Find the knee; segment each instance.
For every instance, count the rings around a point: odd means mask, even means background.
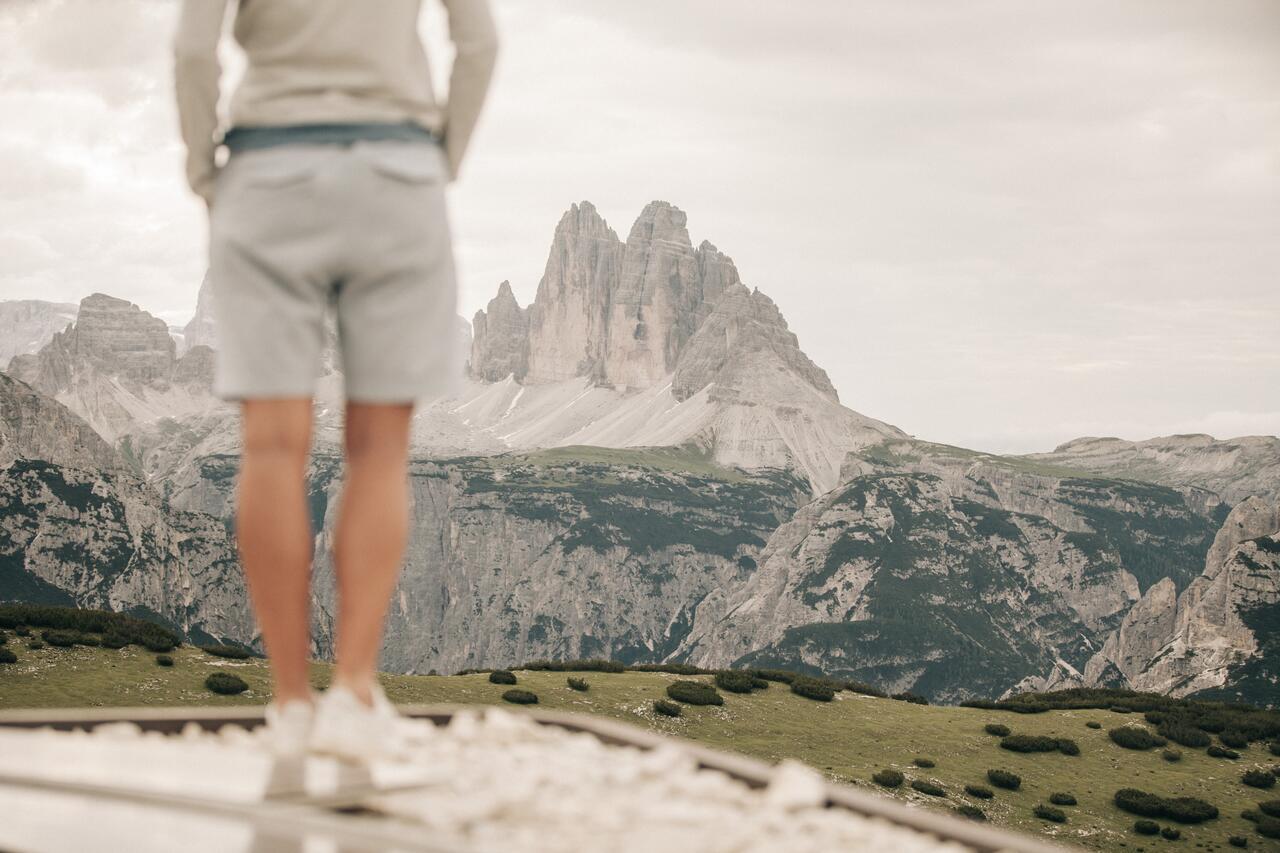
[[[310,431],[304,426],[283,422],[246,424],[243,439],[243,456],[246,462],[264,462],[286,464],[304,468],[308,460],[310,449]]]

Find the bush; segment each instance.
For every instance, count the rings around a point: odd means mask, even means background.
[[[488,679],[490,683],[502,685],[513,685],[517,683],[517,678],[513,673],[507,670],[495,670],[490,673]]]
[[[568,687],[573,690],[579,692],[587,692],[589,689],[589,684],[584,678],[569,677],[566,682]]]
[[[24,625],[19,625],[14,628],[15,635],[19,637],[26,637],[30,636],[30,629]]]
[[[986,817],[985,812],[981,809],[975,806],[967,804],[962,804],[955,809],[956,813],[961,816],[970,819],[978,821],[985,821]]]
[[[102,645],[100,638],[90,634],[81,634],[76,638],[76,643],[89,647],[97,647]]]
[[[1258,833],[1264,837],[1274,839],[1280,839],[1280,819],[1263,816],[1255,823],[1255,828]]]
[[[1276,740],[1269,743],[1269,749],[1270,753],[1274,756],[1280,756],[1280,740]]]
[[[1163,827],[1160,833],[1162,837],[1168,840],[1178,840],[1180,837],[1180,830],[1172,827]]]
[[[160,654],[155,657],[156,664],[163,667],[171,667],[175,664],[173,658],[167,654]]]
[[[27,648],[31,650],[38,650],[44,648],[45,644],[41,639],[32,638],[27,641]]]
[[[119,649],[129,645],[129,640],[122,635],[117,633],[107,633],[102,636],[101,645],[106,648],[115,649]]]
[[[984,726],[984,730],[987,734],[998,737],[1007,737],[1011,732],[1010,728],[1006,725],[995,723],[989,723]]]
[[[235,695],[248,690],[248,684],[239,677],[231,673],[216,670],[205,679],[204,686],[212,692],[223,695]]]
[[[1080,754],[1080,749],[1077,743],[1073,740],[1065,738],[1058,738],[1057,741],[1058,750],[1063,754],[1069,756],[1076,756]]]
[[[1276,777],[1271,771],[1254,769],[1244,772],[1241,780],[1244,785],[1261,789],[1268,789],[1274,787],[1276,781]]]
[[[1123,726],[1109,730],[1109,735],[1112,741],[1123,748],[1143,751],[1167,745],[1167,739],[1152,733],[1147,729],[1137,726]]]
[[[508,703],[524,705],[537,704],[539,699],[534,692],[523,689],[511,689],[506,691],[502,695],[502,699]]]
[[[22,626],[29,631],[29,626],[69,632],[73,635],[86,634],[110,634],[124,637],[129,643],[145,645],[149,643],[166,646],[159,651],[168,651],[179,644],[181,638],[174,631],[157,624],[123,614],[69,607],[25,604],[0,605],[0,626],[13,627]]]
[[[849,681],[844,684],[844,689],[857,694],[871,696],[879,698],[887,698],[887,694],[882,690],[864,682],[854,681]]]
[[[12,664],[18,661],[16,654],[11,649],[0,647],[0,664]]]
[[[700,681],[682,680],[668,685],[666,692],[669,698],[686,704],[699,706],[714,705],[723,705],[723,699],[713,686]]]
[[[1050,803],[1057,806],[1077,806],[1077,799],[1070,793],[1057,792],[1050,795]]]
[[[1127,714],[1132,713],[1132,709],[1124,706],[1114,705],[1107,710],[1120,714]]]
[[[911,788],[919,792],[930,796],[939,797],[945,797],[946,793],[945,789],[935,781],[925,780],[913,780],[910,784]]]
[[[1160,827],[1155,821],[1143,819],[1135,822],[1133,827],[1135,832],[1141,835],[1155,835],[1159,833]]]
[[[1211,742],[1210,736],[1199,729],[1178,723],[1167,722],[1159,727],[1158,732],[1169,740],[1187,748],[1203,748],[1209,746]]]
[[[716,686],[729,692],[741,694],[750,694],[756,687],[756,681],[763,681],[747,671],[733,670],[723,670],[716,673],[714,677],[714,682]]]
[[[965,786],[964,790],[969,795],[979,799],[987,800],[992,799],[994,795],[992,790],[984,786],[974,785],[970,784]]]
[[[1221,758],[1232,760],[1236,760],[1240,757],[1239,753],[1233,750],[1217,746],[1218,745],[1212,745],[1207,748],[1207,753],[1210,757]]]
[[[1263,814],[1272,817],[1280,818],[1280,800],[1271,800],[1258,803],[1258,810]]]
[[[805,676],[799,676],[790,683],[791,692],[797,695],[817,701],[832,701],[836,692],[830,685],[823,681]]]
[[[63,648],[67,648],[75,645],[82,640],[82,636],[75,631],[51,629],[42,631],[41,635],[45,643],[51,646]]]
[[[647,664],[634,664],[623,667],[621,671],[644,672],[659,672],[687,676],[714,674],[715,670],[684,663],[651,663]],[[526,665],[524,669],[529,669],[534,667]],[[615,671],[611,669],[602,669],[601,671]]]
[[[1243,848],[1247,847],[1248,843],[1247,839],[1245,837],[1237,835],[1233,835],[1228,837],[1228,842],[1232,847]]]
[[[914,704],[925,705],[929,704],[925,698],[908,691],[904,691],[899,693],[894,694],[889,698]]]
[[[1087,721],[1085,724],[1088,728],[1093,729],[1102,729],[1102,724],[1097,721]]]
[[[1169,748],[1164,750],[1162,753],[1162,758],[1166,761],[1171,763],[1180,761],[1182,757],[1182,753],[1176,749]]]
[[[1250,742],[1249,737],[1238,731],[1225,731],[1219,735],[1219,740],[1224,746],[1237,749],[1243,749],[1248,747]]]
[[[1114,804],[1123,811],[1146,817],[1164,817],[1165,802],[1163,798],[1137,789],[1127,788],[1118,790],[1114,796]]]
[[[1001,748],[1012,751],[1022,753],[1049,752],[1057,751],[1059,747],[1056,739],[1051,737],[1036,735],[1010,735],[1003,738],[1000,743]]]
[[[751,671],[754,676],[763,680],[788,684],[792,683],[798,674],[786,670],[764,669],[756,669]]]
[[[1220,811],[1214,806],[1203,800],[1191,797],[1179,797],[1164,800],[1164,816],[1181,823],[1194,824],[1217,818]]]
[[[212,656],[228,659],[238,660],[249,659],[253,654],[248,650],[238,646],[227,644],[213,644],[209,645],[197,646],[200,650]]]
[[[1008,790],[1018,790],[1021,784],[1021,777],[1008,771],[993,769],[987,771],[987,779],[995,787]]]
[[[516,668],[531,671],[551,671],[562,672],[591,671],[613,673],[620,673],[628,669],[621,662],[601,659],[586,659],[556,662],[541,660],[526,663]],[[658,665],[639,665],[630,668],[637,671],[673,671],[665,668],[672,665],[656,664]]]
[[[660,699],[653,702],[653,711],[658,714],[669,717],[677,717],[681,716],[681,707],[677,703]]]
[[[877,784],[883,787],[892,788],[897,788],[901,786],[905,780],[904,774],[896,770],[887,768],[878,771],[873,774],[871,778]]]
[[[1065,823],[1067,819],[1065,812],[1057,808],[1043,804],[1039,804],[1033,808],[1033,813],[1039,818],[1056,823]]]
[[[937,765],[932,759],[922,757],[913,758],[913,764],[917,767],[926,769],[933,768]]]

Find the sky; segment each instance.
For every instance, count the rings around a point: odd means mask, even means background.
[[[1280,4],[1272,0],[965,0],[805,0],[648,0],[495,0],[503,44],[493,91],[461,180],[450,189],[464,315],[470,317],[508,279],[522,305],[533,299],[556,222],[570,203],[590,199],[623,237],[646,202],[661,198],[685,210],[694,244],[706,238],[735,259],[743,280],[777,301],[806,353],[830,374],[844,404],[926,439],[996,452],[1036,452],[1081,435],[1280,434]],[[97,290],[127,299],[177,325],[190,317],[204,266],[206,229],[204,207],[185,189],[172,95],[169,39],[178,7],[173,0],[0,0],[0,297],[75,301]],[[422,27],[438,68],[449,62],[440,11],[429,1]],[[226,44],[229,86],[238,72],[238,55]]]

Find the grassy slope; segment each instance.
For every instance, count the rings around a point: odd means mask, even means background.
[[[1195,849],[1226,850],[1229,834],[1245,835],[1252,849],[1268,849],[1267,844],[1238,813],[1256,801],[1280,795],[1244,787],[1238,780],[1245,767],[1278,763],[1256,744],[1237,762],[1209,758],[1203,751],[1185,750],[1181,763],[1163,762],[1158,750],[1146,754],[1124,750],[1110,743],[1105,729],[1141,718],[1102,711],[1078,711],[1025,715],[952,707],[929,707],[842,693],[834,703],[819,703],[799,698],[778,684],[750,696],[727,694],[722,708],[686,708],[682,719],[655,717],[649,706],[676,677],[659,673],[585,674],[592,688],[585,695],[567,689],[564,673],[518,672],[520,684],[537,692],[544,707],[600,714],[769,761],[790,757],[805,761],[835,780],[873,787],[867,778],[879,767],[896,767],[913,778],[938,779],[951,794],[945,802],[904,789],[896,795],[938,807],[970,801],[984,808],[994,823],[1106,850],[1158,850],[1175,843]],[[15,637],[8,646],[20,656],[19,664],[0,667],[0,708],[30,707],[192,704],[253,704],[268,697],[267,671],[263,660],[224,661],[189,647],[177,649],[173,669],[158,668],[152,654],[133,647],[117,650],[86,648],[29,650]],[[1138,837],[1129,831],[1134,819],[1110,805],[1115,789],[1131,786],[1165,795],[1199,796],[1217,805],[1223,816],[1205,825],[1182,827],[1182,842]],[[490,684],[485,675],[463,676],[386,676],[387,694],[396,702],[497,703],[506,687]],[[1071,737],[1080,744],[1082,756],[1014,754],[1004,750],[981,727],[989,721],[1003,722],[1016,732]],[[964,783],[983,783],[988,768],[1006,768],[1024,777],[1019,792],[997,791],[995,800],[986,804],[963,795]],[[1058,827],[1031,816],[1031,808],[1057,790],[1075,794],[1080,806],[1065,808],[1070,822]],[[236,672],[250,684],[250,691],[237,697],[215,696],[201,687],[204,676],[215,668]],[[936,768],[921,771],[910,763],[917,755],[934,759]],[[329,667],[316,663],[313,678],[318,687],[326,684]],[[1103,730],[1087,729],[1086,720],[1100,720]]]

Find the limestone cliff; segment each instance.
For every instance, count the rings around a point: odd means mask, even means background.
[[[40,300],[12,300],[0,302],[0,367],[6,365],[16,356],[37,352],[51,340],[53,336],[75,320],[78,306],[74,304],[49,302]]]

